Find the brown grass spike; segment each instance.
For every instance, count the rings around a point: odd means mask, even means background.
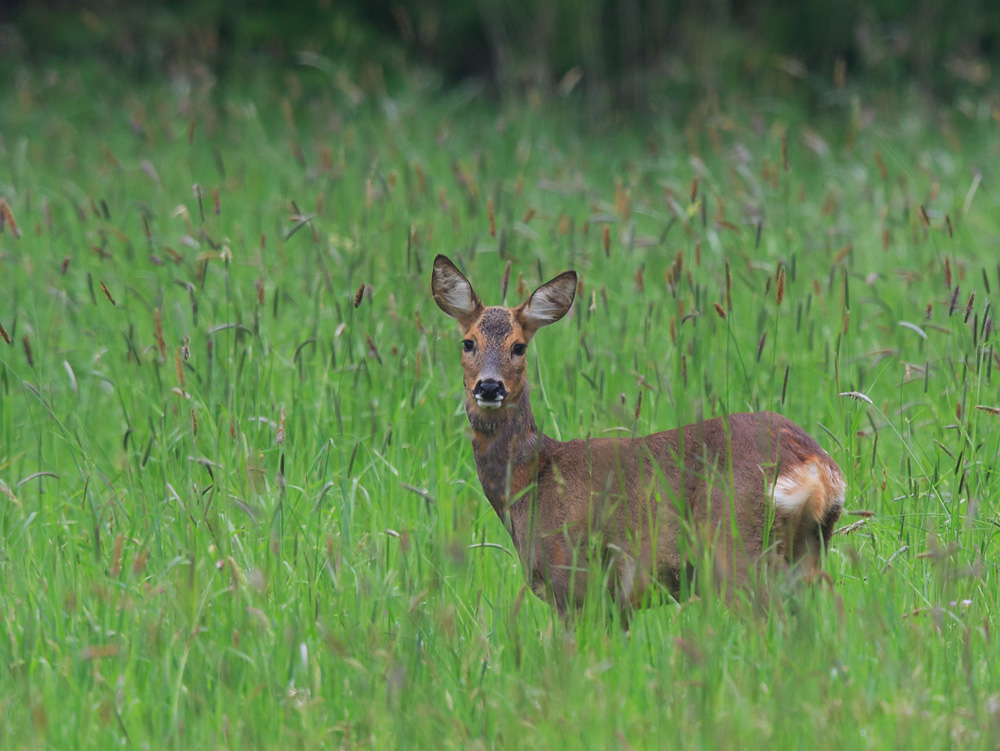
[[[879,151],[875,151],[874,157],[876,162],[880,177],[882,181],[886,181],[888,178],[888,170],[881,154]]]
[[[21,232],[18,225],[8,204],[5,199],[0,198],[0,235],[3,231],[4,225],[9,226],[11,233],[16,239],[21,237]]]
[[[111,302],[113,306],[118,306],[114,298],[113,298],[104,282],[100,280],[99,284],[100,288],[109,301]]]
[[[180,349],[178,350],[175,356],[176,370],[177,379],[180,389],[183,391],[185,385],[183,368]]]
[[[154,309],[155,332],[158,350],[160,355],[161,361],[165,361],[166,353],[166,348],[163,331],[160,308]]]
[[[203,208],[202,197],[202,192],[199,184],[195,183],[192,188],[194,196],[198,204],[199,211],[202,223],[204,223],[205,219]]]

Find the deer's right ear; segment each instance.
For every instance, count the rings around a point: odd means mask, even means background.
[[[439,254],[434,261],[432,277],[432,294],[437,305],[448,315],[456,319],[463,328],[471,326],[482,312],[483,306],[468,280],[448,258]]]

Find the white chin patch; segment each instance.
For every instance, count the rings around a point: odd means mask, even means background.
[[[479,407],[485,409],[499,409],[502,405],[502,398],[495,401],[486,401],[476,397],[476,400]]]

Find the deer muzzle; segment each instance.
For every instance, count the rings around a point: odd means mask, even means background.
[[[478,381],[473,393],[479,407],[489,409],[496,409],[502,406],[502,402],[508,393],[502,381],[489,378]]]

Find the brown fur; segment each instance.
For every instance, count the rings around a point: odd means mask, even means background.
[[[519,308],[483,307],[465,278],[445,257],[437,256],[431,290],[440,307],[458,320],[465,338],[475,344],[463,357],[464,383],[477,472],[487,498],[506,525],[533,590],[563,612],[582,603],[592,555],[611,568],[613,592],[623,608],[643,603],[650,587],[658,584],[677,597],[686,574],[709,554],[712,578],[730,592],[749,583],[751,569],[761,561],[778,570],[797,563],[807,575],[819,572],[824,545],[828,543],[843,503],[844,481],[838,465],[805,431],[784,417],[770,412],[732,414],[640,438],[597,438],[559,442],[539,432],[533,419],[525,377],[526,357],[513,354],[514,344],[528,344],[538,327],[557,321],[571,307],[577,276],[569,271],[541,287]],[[499,408],[484,409],[473,395],[484,374],[502,381],[508,393]]]

